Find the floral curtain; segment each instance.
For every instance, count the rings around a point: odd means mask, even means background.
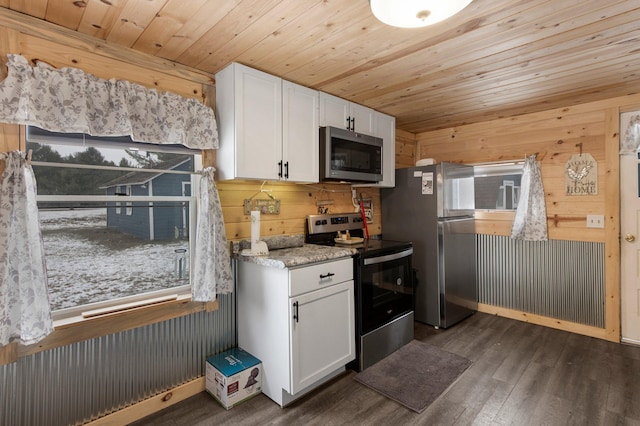
[[[221,204],[219,198],[214,179],[214,170],[211,166],[203,170],[200,185],[200,191],[198,207],[198,221],[196,233],[196,249],[192,282],[192,301],[212,301],[216,299],[216,295],[230,293],[233,289],[233,283],[229,253],[229,249],[225,235]]]
[[[638,150],[639,145],[640,147],[640,115],[636,115],[631,118],[629,123],[620,142],[620,154],[635,154]]]
[[[526,158],[523,170],[521,185],[521,192],[512,228],[511,238],[520,240],[539,241],[543,241],[548,239],[547,232],[547,220],[544,193],[539,163],[536,159],[536,155],[532,155]]]
[[[0,153],[0,160],[5,160],[5,169],[1,177],[0,188],[0,347],[14,341],[29,345],[39,341],[51,333],[53,327],[47,290],[47,279],[42,238],[39,224],[36,200],[36,184],[33,170],[20,151]]]
[[[10,53],[8,57],[8,76],[0,85],[0,121],[6,123],[34,125],[50,131],[72,133],[85,133],[96,136],[131,136],[134,141],[164,144],[179,144],[196,149],[218,149],[218,135],[213,110],[194,99],[188,99],[166,92],[161,93],[124,80],[103,80],[76,68],[66,68],[56,69],[42,62],[32,68],[24,57]]]
[[[56,69],[42,62],[32,68],[25,58],[19,55],[8,55],[8,77],[0,83],[0,122],[38,126],[49,131],[73,133],[86,133],[96,136],[131,136],[134,141],[161,144],[180,144],[195,149],[217,149],[219,145],[215,118],[212,109],[193,99],[186,99],[170,93],[161,93],[127,81],[100,79],[77,68]],[[13,185],[23,182],[26,189],[16,186],[2,187],[0,230],[0,259],[3,263],[0,299],[0,346],[18,338],[24,343],[34,342],[48,334],[52,328],[46,285],[47,281],[35,200],[35,180],[30,166],[23,166],[24,158],[16,154],[10,154],[4,182]],[[195,273],[192,279],[194,301],[213,301],[218,294],[233,291],[229,252],[227,247],[221,208],[211,169],[205,172],[202,181],[199,217],[201,221],[197,231]]]

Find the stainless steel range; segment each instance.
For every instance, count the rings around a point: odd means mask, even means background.
[[[358,250],[354,258],[354,266],[356,329],[356,360],[348,366],[356,370],[360,371],[382,359],[413,339],[414,333],[414,281],[412,265],[413,248],[411,242],[406,242],[363,238],[363,220],[359,213],[313,215],[307,216],[306,242],[311,244],[330,245],[347,245]],[[348,230],[349,239],[345,239]]]

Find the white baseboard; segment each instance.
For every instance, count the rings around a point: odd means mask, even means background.
[[[622,337],[621,340],[621,342],[627,344],[636,346],[640,346],[640,341],[628,338]]]

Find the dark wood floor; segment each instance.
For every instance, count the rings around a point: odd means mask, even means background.
[[[640,425],[640,348],[613,343],[485,314],[477,314],[448,330],[437,330],[416,322],[415,338],[472,360],[473,364],[448,391],[420,415],[354,381],[354,372],[348,372],[283,410],[264,395],[260,395],[226,411],[204,392],[135,423],[139,425],[217,425],[221,424],[256,425],[437,425]]]

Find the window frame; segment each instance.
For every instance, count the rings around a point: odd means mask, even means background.
[[[120,215],[121,213],[121,202],[119,201],[118,200],[115,204],[115,214]],[[122,186],[118,185],[117,187],[116,185],[116,193],[121,193],[122,189]]]
[[[164,312],[162,306],[181,305],[191,301],[191,293],[192,275],[190,274],[188,284],[126,296],[60,309],[52,310],[52,317],[54,321],[54,328],[63,327],[67,328],[78,324],[99,322],[100,317],[110,318],[114,315],[122,315],[129,311],[149,310],[155,312]],[[58,144],[82,147],[90,146],[108,148],[139,147],[146,150],[158,152],[187,153],[193,156],[193,172],[189,172],[191,177],[188,182],[191,187],[191,195],[187,197],[189,205],[189,267],[192,272],[193,266],[195,249],[197,221],[197,200],[195,194],[199,193],[199,181],[198,177],[203,168],[204,152],[181,147],[137,143],[132,141],[126,144],[120,142],[112,143],[93,137],[89,143],[83,139],[81,144],[77,141],[61,142],[57,139],[41,138],[29,138],[27,126],[21,126],[22,130],[21,135],[25,151],[28,142],[47,144]],[[37,195],[37,201],[99,201],[107,203],[115,203],[116,208],[122,201],[123,196],[113,195],[97,195],[93,196],[71,195]],[[127,216],[132,214],[131,210],[134,202],[185,202],[185,196],[131,196],[131,185],[126,185],[127,200],[125,204]],[[205,310],[217,309],[217,302],[201,303],[193,303]],[[86,317],[83,313],[104,309],[104,314],[92,317]],[[190,313],[192,306],[183,315]]]
[[[218,300],[210,302],[193,302],[190,295],[172,301],[135,308],[109,315],[105,315],[88,319],[69,319],[65,321],[54,321],[54,329],[51,334],[39,342],[31,345],[22,345],[15,342],[0,348],[0,365],[11,363],[24,356],[29,356],[44,351],[76,343],[85,340],[92,339],[152,324],[166,321],[199,312],[212,312],[220,309]],[[26,126],[15,124],[5,125],[5,132],[9,146],[26,153]],[[213,166],[214,150],[206,150],[201,152],[204,167]]]
[[[127,199],[125,203],[125,212],[126,216],[132,216],[133,211],[132,196],[132,190],[131,185],[126,185],[125,188],[125,192]]]
[[[510,175],[518,174],[522,175],[524,163],[524,161],[517,160],[506,161],[470,164],[474,166],[474,180],[479,177]],[[476,217],[481,217],[485,218],[494,216],[499,217],[505,216],[512,217],[515,215],[516,208],[512,209],[501,209],[495,208],[491,209],[485,208],[479,208],[475,207],[475,213]],[[518,202],[520,197],[519,190],[518,192]]]

